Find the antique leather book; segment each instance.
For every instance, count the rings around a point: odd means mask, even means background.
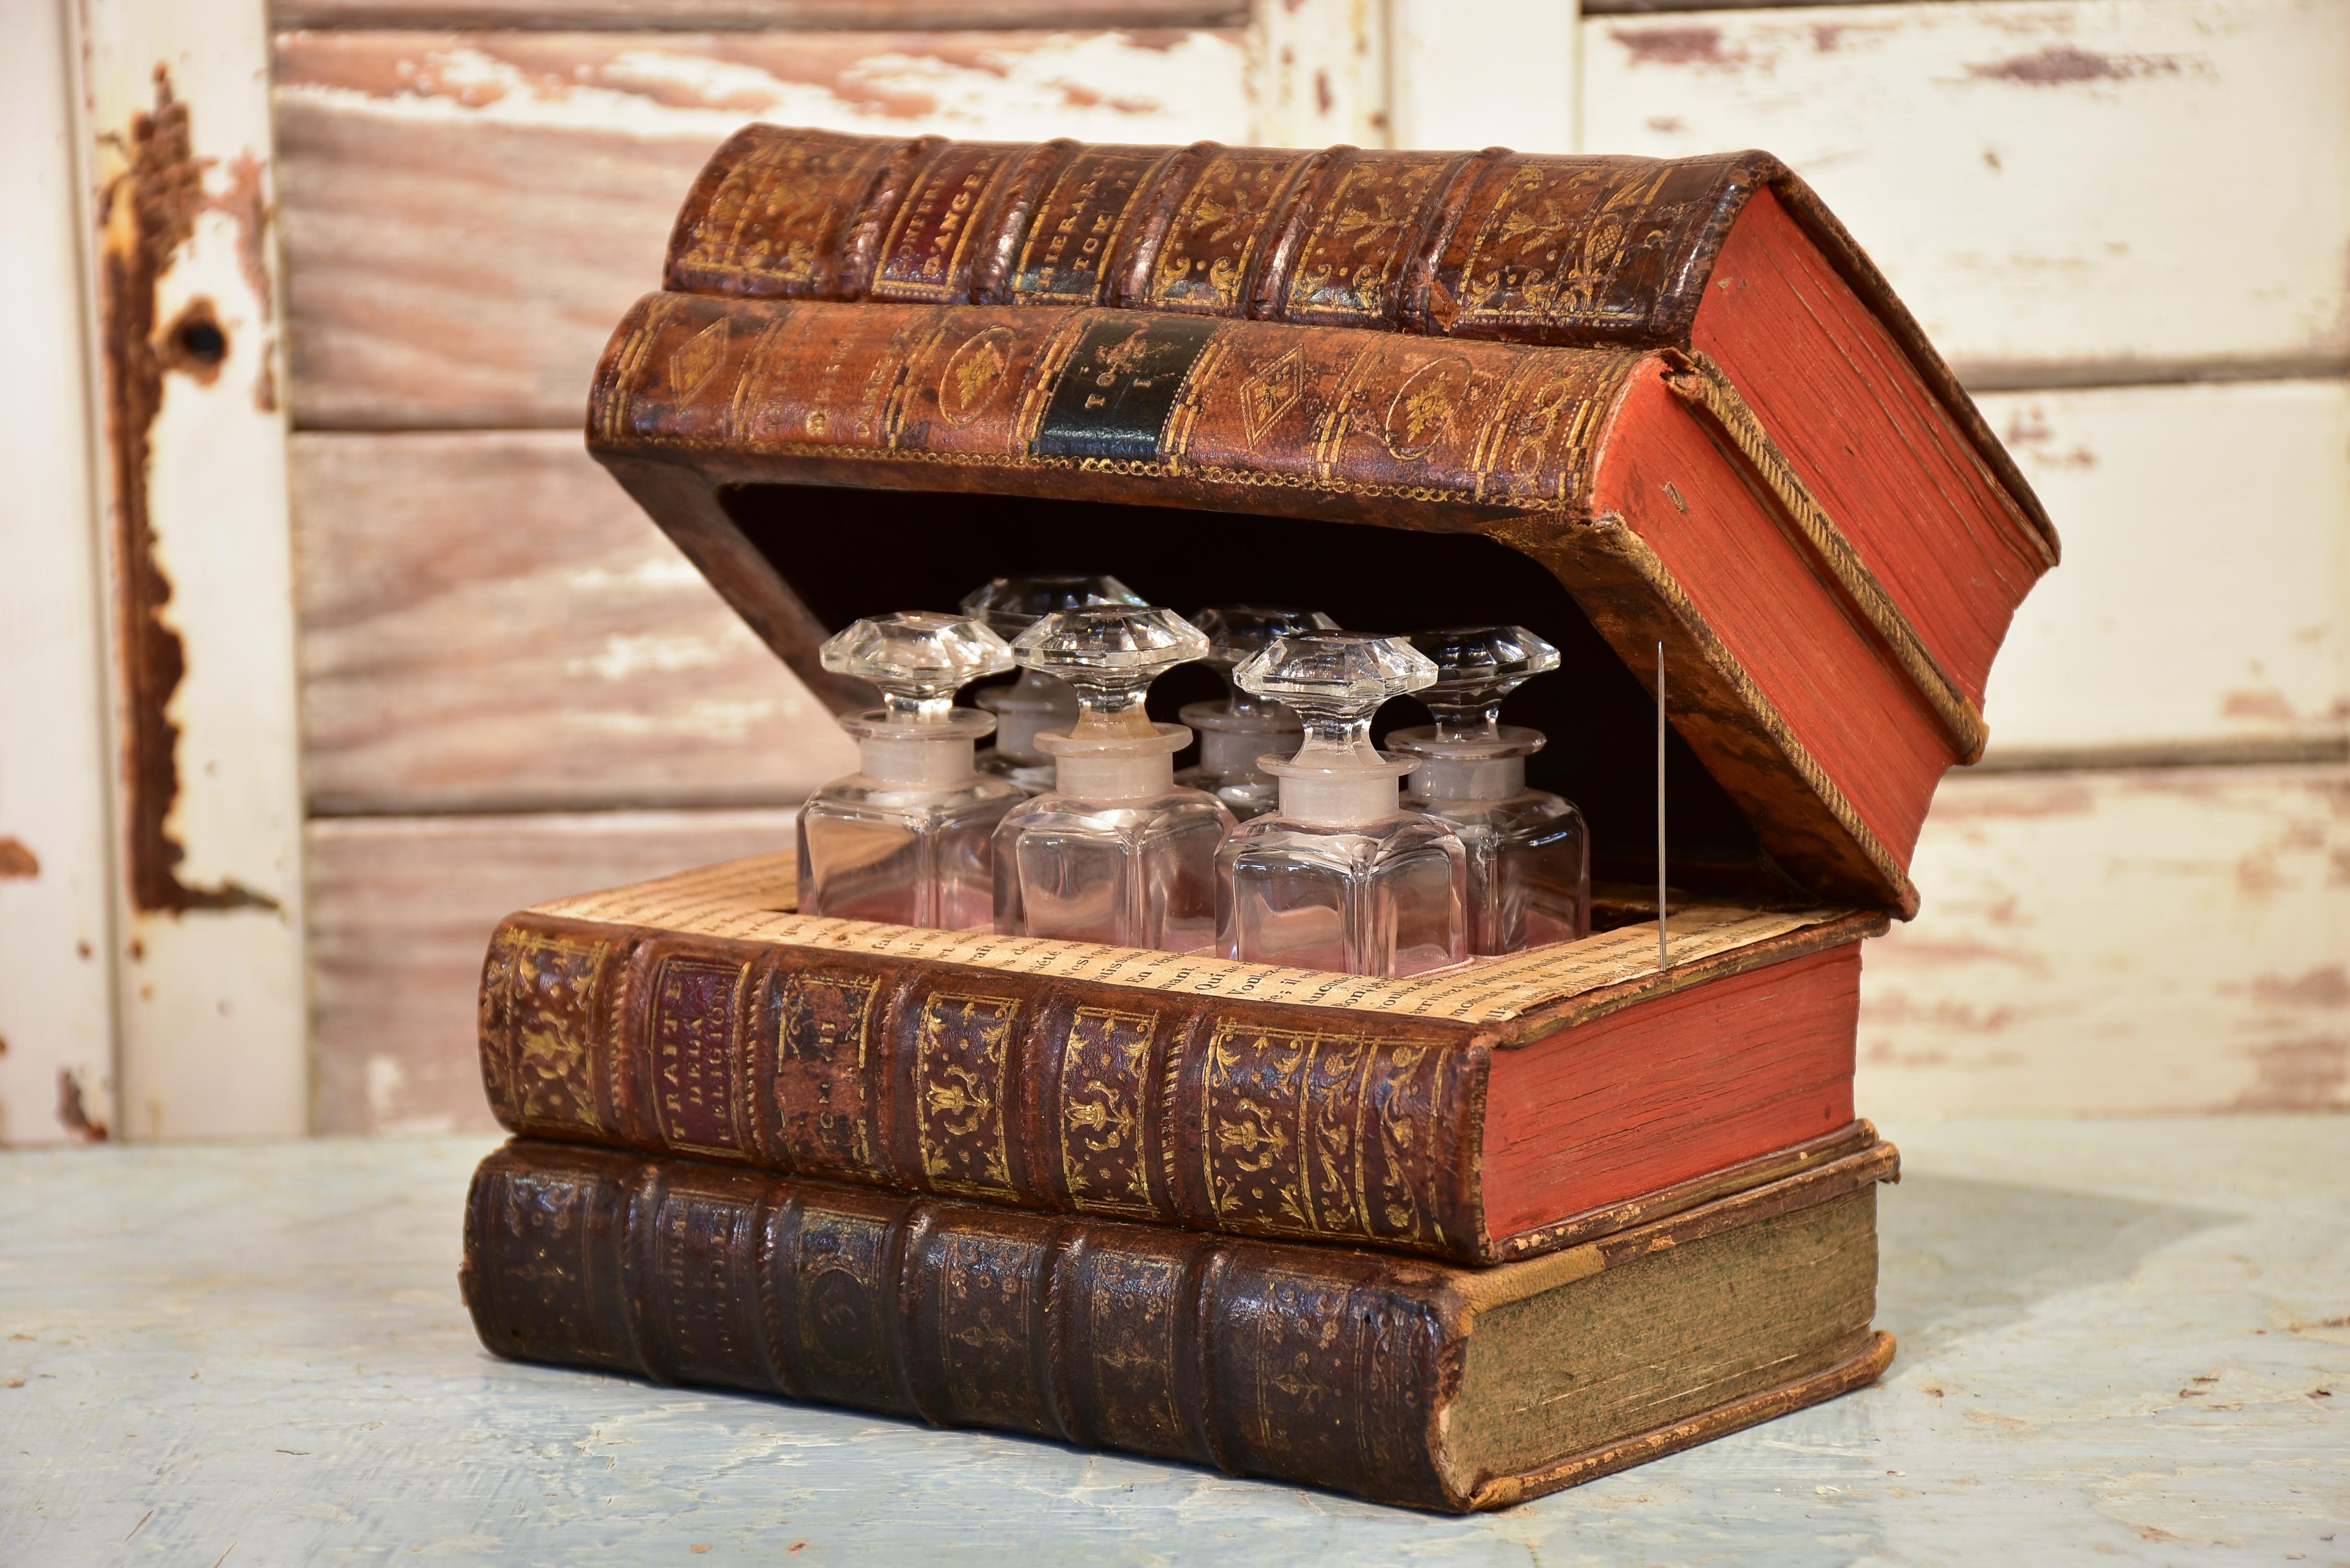
[[[666,288],[743,296],[958,305],[1103,306],[1538,345],[1672,348],[1695,355],[1734,386],[1965,699],[1979,706],[1988,669],[2016,604],[2057,555],[2054,531],[2000,443],[1865,252],[1801,179],[1768,153],[1743,151],[1680,160],[1482,152],[973,143],[750,126],[719,148],[684,202],[668,250]]]
[[[1347,1491],[1384,1502],[1456,1511],[1505,1506],[1691,1445],[1870,1382],[1892,1357],[1891,1336],[1872,1330],[1876,1276],[1875,1185],[1898,1169],[1892,1147],[1878,1142],[1813,1169],[1537,1260],[1472,1271],[1334,1247],[1218,1238],[1113,1220],[1069,1219],[520,1139],[484,1159],[467,1201],[463,1290],[484,1344],[506,1356],[764,1392],[958,1425],[994,1428]]]
[[[1640,925],[1447,974],[1396,982],[1076,944],[802,918],[790,912],[795,858],[788,854],[726,865],[513,915],[493,938],[481,992],[481,1062],[492,1108],[508,1130],[1013,1205],[1265,1237],[1332,1240],[1481,1264],[1555,1250],[1842,1156],[1875,1137],[1851,1098],[1861,939],[1884,928],[1876,913],[1684,907],[1675,966],[1659,970],[1654,926]]]
[[[1672,721],[1700,766],[1673,770],[1684,785],[1711,777],[1716,795],[1687,802],[1703,830],[1739,839],[1750,885],[1910,912],[1918,901],[1905,867],[1940,775],[1981,750],[1977,707],[1725,381],[1679,352],[1422,340],[1371,331],[1125,311],[741,300],[663,292],[642,300],[618,329],[599,368],[588,413],[589,447],[802,678],[843,708],[868,697],[816,660],[822,636],[861,613],[947,602],[1017,560],[1096,561],[1159,603],[1308,602],[1363,628],[1516,621],[1572,650],[1569,677],[1531,683],[1511,711],[1555,739],[1529,775],[1582,803],[1601,843],[1653,821],[1645,757],[1654,707],[1626,677],[1665,656]],[[1215,524],[1212,513],[1249,514],[1245,527]]]

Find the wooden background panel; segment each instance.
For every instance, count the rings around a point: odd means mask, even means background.
[[[795,816],[785,809],[314,820],[308,829],[315,1056],[312,1130],[322,1133],[494,1129],[480,1087],[475,1049],[475,992],[489,935],[503,915],[535,903],[790,846]]]
[[[275,0],[270,15],[278,27],[630,28],[646,30],[877,28],[1239,27],[1247,22],[1248,5],[1230,0]]]
[[[585,452],[576,432],[298,435],[293,448],[307,782],[313,810],[338,814],[790,802],[855,766],[854,743]]]
[[[697,169],[723,137],[755,119],[872,133],[1152,142],[1244,139],[1248,123],[1239,34],[1194,29],[1176,32],[688,35],[294,31],[278,36],[276,91],[291,307],[293,407],[297,424],[313,428],[577,426],[596,358],[613,326],[638,295],[658,286],[668,227]]]
[[[2067,4],[1941,4],[1597,17],[1584,24],[1583,146],[1589,151],[1677,155],[1756,145],[1778,152],[1812,182],[1885,269],[1935,341],[1975,386],[2144,379],[2211,366],[2337,369],[2350,354],[2350,96],[2342,88],[2350,55],[2350,4],[2343,0],[2076,0]]]
[[[1986,704],[1992,766],[2098,753],[2213,754],[2343,750],[2350,711],[2350,382],[2333,379],[1985,395],[1981,405],[2058,523],[2065,557],[2022,605],[1991,679]]]
[[[1869,946],[1864,970],[1858,1101],[1868,1115],[2096,1114],[2345,1108],[2350,1096],[2350,769],[2327,765],[1960,776],[1944,781],[1912,868],[1927,896],[1921,917]]]

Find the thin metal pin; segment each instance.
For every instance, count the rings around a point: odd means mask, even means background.
[[[1657,644],[1656,804],[1659,952],[1660,969],[1669,968],[1666,902],[1667,878],[1666,852],[1666,776],[1667,709],[1664,643],[1660,639]]]

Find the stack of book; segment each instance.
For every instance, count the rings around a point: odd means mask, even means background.
[[[481,1059],[491,1104],[516,1138],[482,1165],[467,1210],[465,1293],[484,1342],[500,1354],[1018,1431],[1451,1511],[1501,1506],[1660,1455],[1870,1382],[1893,1355],[1874,1318],[1876,1189],[1898,1165],[1852,1103],[1861,943],[1918,905],[1906,868],[1936,782],[1982,750],[1981,688],[2014,607],[2057,554],[2048,520],[1882,278],[1800,181],[1760,153],[1690,161],[889,140],[753,127],[721,148],[680,216],[665,282],[614,334],[590,399],[589,446],[778,654],[840,710],[866,695],[819,667],[816,643],[861,614],[939,604],[997,572],[1071,562],[1109,570],[1167,602],[1307,600],[1357,628],[1510,621],[1558,643],[1566,672],[1531,781],[1574,796],[1590,819],[1598,883],[1594,936],[1399,980],[796,914],[794,857],[779,852],[518,913],[494,935],[481,987]]]

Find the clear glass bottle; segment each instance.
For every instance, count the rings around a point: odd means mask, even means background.
[[[1589,847],[1586,821],[1577,806],[1558,794],[1525,787],[1525,760],[1546,743],[1540,731],[1499,723],[1503,699],[1528,680],[1558,668],[1556,648],[1523,627],[1480,627],[1414,634],[1410,641],[1438,667],[1438,680],[1419,693],[1436,724],[1390,733],[1389,748],[1419,762],[1406,789],[1411,805],[1452,825],[1467,847],[1470,950],[1483,956],[1581,939],[1590,932]]]
[[[989,714],[952,706],[953,694],[967,682],[1014,668],[1013,651],[999,635],[974,619],[929,612],[909,612],[858,621],[824,644],[819,653],[824,669],[865,679],[881,689],[884,705],[839,721],[859,742],[860,770],[819,788],[803,806],[797,821],[800,912],[943,929],[987,929],[993,919],[992,836],[1004,815],[1025,797],[1011,782],[975,772],[973,744],[995,727]]]
[[[979,752],[976,763],[981,772],[1009,779],[1029,795],[1040,794],[1055,785],[1053,763],[1034,742],[1040,731],[1066,727],[1078,717],[1077,699],[1064,681],[1042,670],[1025,669],[1016,681],[976,692],[974,701],[997,718],[994,744]],[[1047,615],[1090,605],[1145,606],[1145,601],[1113,576],[1070,574],[1035,574],[997,577],[963,597],[959,607],[1010,642]]]
[[[1024,632],[1013,646],[1023,667],[1057,676],[1074,691],[1080,711],[1067,731],[1043,731],[1036,742],[1055,763],[1056,787],[1015,807],[996,830],[994,921],[999,932],[1183,952],[1208,947],[1215,938],[1215,854],[1234,824],[1231,813],[1210,794],[1175,784],[1172,758],[1191,738],[1184,726],[1154,724],[1143,711],[1148,687],[1159,672],[1205,653],[1206,638],[1168,609],[1097,605],[1051,615]]]
[[[1216,670],[1227,687],[1224,700],[1189,703],[1180,710],[1180,720],[1198,733],[1201,744],[1199,763],[1177,774],[1177,783],[1214,794],[1242,822],[1274,809],[1278,797],[1275,781],[1258,768],[1263,755],[1293,753],[1303,738],[1297,715],[1280,703],[1258,698],[1233,684],[1232,672],[1238,664],[1282,636],[1303,631],[1336,629],[1336,623],[1322,612],[1284,607],[1232,606],[1204,608],[1192,620],[1208,638],[1209,650],[1202,660]]]
[[[1369,743],[1371,717],[1388,699],[1422,689],[1437,678],[1436,667],[1404,639],[1324,630],[1281,638],[1240,665],[1235,680],[1246,691],[1285,703],[1301,716],[1305,741],[1294,758],[1263,764],[1279,781],[1279,809],[1243,825],[1218,856],[1219,950],[1231,958],[1373,976],[1402,977],[1458,963],[1466,958],[1466,851],[1451,825],[1402,806],[1396,782],[1417,764],[1383,755]]]

